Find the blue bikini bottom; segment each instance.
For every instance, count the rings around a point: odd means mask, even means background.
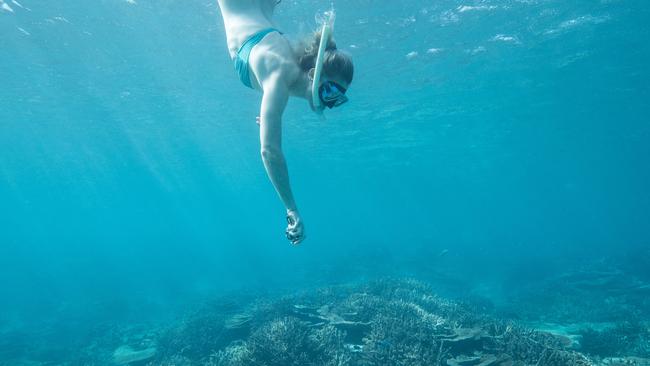
[[[259,31],[246,40],[239,49],[234,59],[234,66],[243,84],[249,88],[253,88],[250,79],[249,60],[250,54],[254,46],[261,42],[265,36],[272,32],[276,31],[281,34],[283,34],[276,29],[272,28],[268,28]]]

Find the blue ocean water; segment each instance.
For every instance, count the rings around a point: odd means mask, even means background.
[[[325,121],[310,113],[304,101],[291,101],[284,117],[284,147],[296,199],[305,221],[307,240],[299,247],[291,247],[284,237],[285,212],[265,174],[259,154],[257,117],[261,95],[240,85],[228,54],[220,11],[215,1],[135,0],[68,1],[0,0],[0,339],[0,364],[18,364],[18,358],[65,363],[58,350],[91,340],[98,325],[170,320],[192,304],[220,294],[288,291],[389,277],[410,277],[439,284],[439,293],[461,299],[480,297],[523,318],[511,303],[530,285],[594,266],[632,278],[637,289],[650,282],[650,7],[641,0],[534,0],[282,1],[276,12],[277,26],[295,41],[316,28],[315,16],[333,6],[337,13],[335,35],[339,47],[351,53],[356,67],[347,105],[327,112]],[[50,350],[34,357],[33,343]],[[647,325],[646,301],[637,313]]]

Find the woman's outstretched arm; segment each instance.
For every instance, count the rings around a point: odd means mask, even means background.
[[[288,171],[281,144],[282,136],[282,116],[288,100],[289,92],[287,85],[280,76],[280,73],[276,73],[264,81],[263,88],[264,92],[262,100],[260,119],[260,135],[261,153],[265,168],[270,179],[287,210],[288,226],[286,232],[287,238],[295,245],[300,243],[304,238],[304,226],[300,216],[291,190]]]
[[[288,100],[289,94],[288,88],[284,84],[282,80],[276,80],[272,77],[265,82],[260,115],[260,143],[262,159],[268,175],[277,192],[288,211],[297,211],[296,204],[291,190],[287,166],[282,150],[281,142],[282,138],[282,116]]]

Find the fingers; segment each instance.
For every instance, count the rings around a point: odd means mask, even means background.
[[[304,240],[305,236],[303,235],[297,235],[293,236],[288,234],[287,237],[289,241],[290,241],[292,245],[297,245],[301,243]]]
[[[256,123],[259,127],[260,123],[260,118],[258,115],[256,118]]]
[[[303,236],[303,231],[295,228],[287,228],[287,230],[285,232],[287,239],[292,240],[293,240],[296,238]]]
[[[286,218],[288,223],[287,228],[285,232],[287,238],[293,245],[297,245],[304,240],[304,227],[297,213],[292,211],[288,211]]]
[[[304,236],[300,236],[300,237],[295,239],[291,242],[293,246],[294,245],[298,245],[303,241],[305,237]]]
[[[304,240],[305,236],[303,231],[301,227],[288,227],[285,233],[287,238],[293,245],[297,245]]]

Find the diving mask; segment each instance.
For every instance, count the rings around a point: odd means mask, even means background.
[[[341,105],[348,101],[348,98],[345,94],[347,89],[335,82],[331,81],[326,81],[322,84],[321,84],[318,90],[318,95],[322,105],[330,109]]]

